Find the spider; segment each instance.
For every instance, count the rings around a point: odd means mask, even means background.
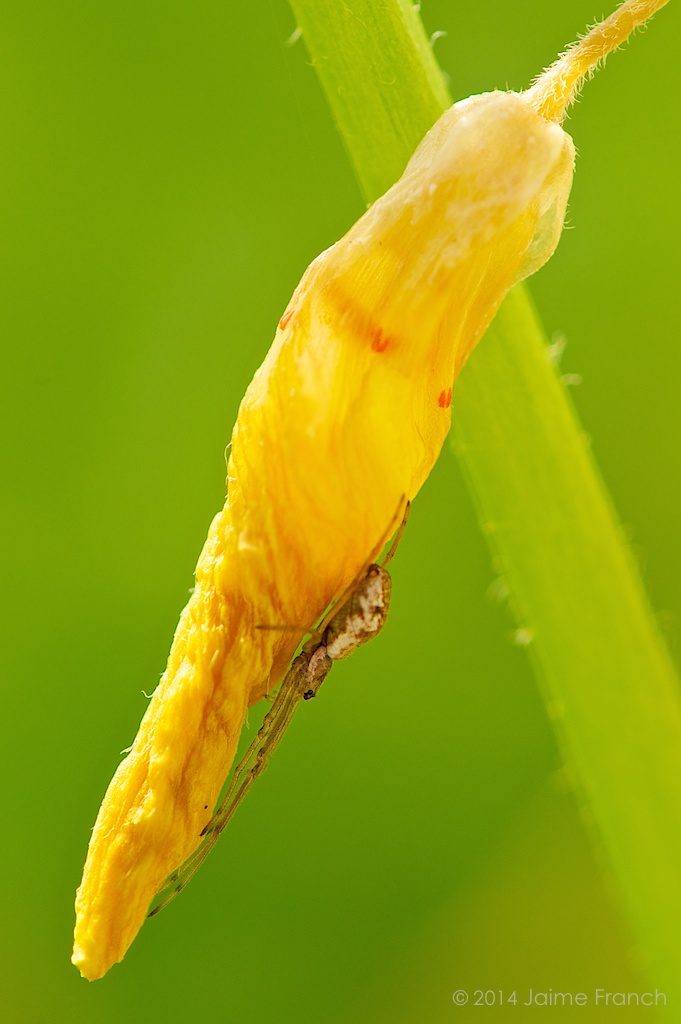
[[[344,659],[382,630],[386,620],[390,602],[392,581],[386,566],[394,555],[407,522],[410,502],[401,499],[400,509],[404,508],[403,518],[382,564],[373,561],[366,567],[315,630],[292,662],[254,740],[235,769],[222,801],[202,832],[200,845],[168,878],[158,895],[160,899],[147,915],[152,918],[168,905],[186,886],[208,855],[258,776],[262,774],[302,700],[309,700],[316,695],[335,662]],[[261,628],[283,628],[265,626]]]

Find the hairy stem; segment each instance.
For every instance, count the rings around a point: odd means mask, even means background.
[[[554,63],[539,76],[526,95],[539,114],[550,120],[561,122],[584,81],[609,55],[626,41],[637,28],[641,26],[670,1],[668,0],[626,0],[607,18],[597,25],[575,44],[567,49]]]

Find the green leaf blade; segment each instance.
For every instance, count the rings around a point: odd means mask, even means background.
[[[525,287],[513,290],[456,384],[453,408],[454,440],[498,568],[507,584],[522,642],[526,641],[567,759],[578,780],[588,814],[614,872],[639,947],[653,982],[666,993],[669,1005],[681,1005],[681,711],[678,681],[648,602],[641,579],[582,430],[555,366]],[[290,1],[367,200],[373,200],[397,179],[416,145],[450,100],[417,13],[405,0]]]

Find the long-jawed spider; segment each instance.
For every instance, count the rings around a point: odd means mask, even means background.
[[[262,774],[302,700],[308,700],[316,695],[335,662],[344,659],[382,630],[386,620],[390,602],[392,581],[386,566],[394,555],[407,522],[409,502],[402,498],[400,505],[402,519],[382,563],[371,561],[312,633],[300,652],[293,660],[255,738],[234,771],[224,796],[212,817],[201,833],[201,844],[168,878],[148,916],[153,917],[168,905],[186,886],[213,848],[258,776]]]

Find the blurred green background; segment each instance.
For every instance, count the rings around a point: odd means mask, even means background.
[[[394,607],[384,636],[335,672],[320,698],[301,712],[268,771],[187,893],[142,932],[123,964],[91,986],[69,964],[74,892],[100,798],[160,674],[209,521],[223,499],[224,450],[242,393],[270,343],[279,316],[308,261],[345,231],[362,210],[359,194],[302,45],[286,46],[295,24],[284,0],[243,4],[124,0],[116,5],[9,1],[0,22],[0,111],[2,119],[0,319],[4,367],[3,568],[2,914],[0,1014],[10,1022],[180,1021],[206,1013],[227,1022],[432,1022],[480,1019],[526,1020],[527,1009],[454,1008],[454,989],[641,989],[646,987],[614,890],[552,733],[524,650],[515,646],[508,610],[493,601],[494,574],[454,457],[447,449],[418,501],[394,568]],[[679,144],[676,71],[681,11],[673,4],[590,85],[568,121],[580,155],[566,234],[532,289],[549,334],[567,338],[564,372],[583,377],[573,395],[636,551],[655,607],[677,660],[681,554],[679,460]],[[424,0],[427,32],[448,31],[435,45],[456,97],[497,87],[520,88],[603,9],[589,0],[490,0],[485,4]],[[609,1012],[583,1008],[580,1020],[603,1020]],[[654,1013],[619,1009],[616,1020]]]

